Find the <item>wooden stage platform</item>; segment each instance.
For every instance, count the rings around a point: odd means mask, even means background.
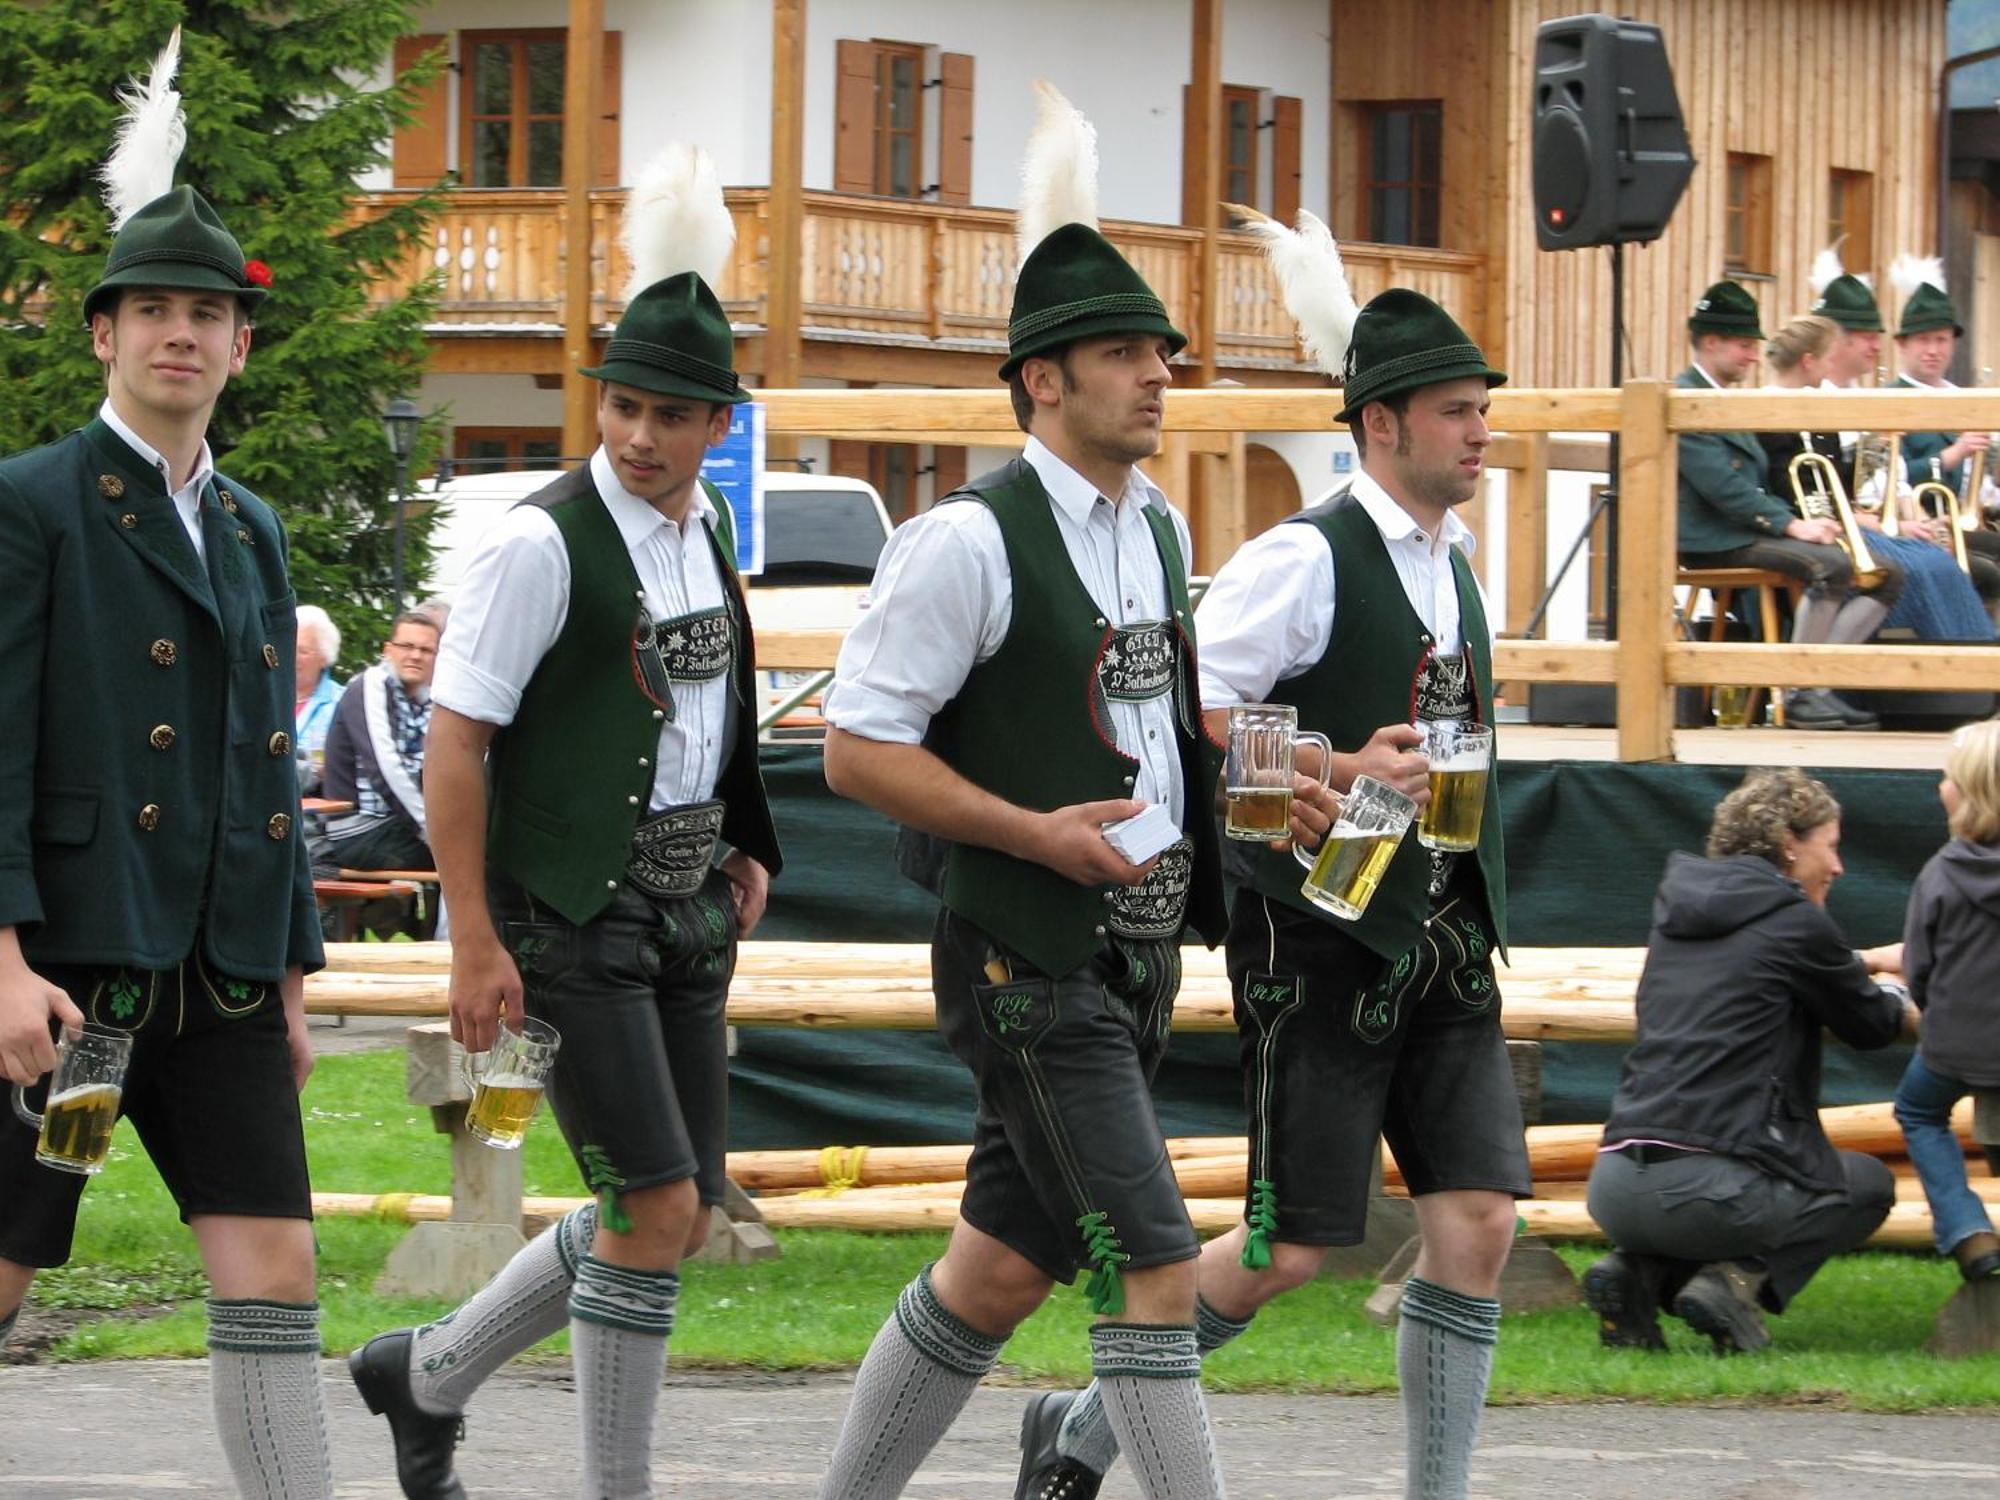
[[[1734,730],[1709,728],[1676,730],[1672,738],[1677,762],[1692,765],[1785,766],[1912,771],[1941,771],[1950,737],[1947,733],[1887,731],[1855,732],[1800,731],[1759,727]],[[1614,762],[1618,755],[1615,729],[1531,725],[1500,718],[1497,747],[1503,762],[1538,761]]]

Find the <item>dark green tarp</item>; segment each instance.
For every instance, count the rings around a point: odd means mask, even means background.
[[[1523,946],[1641,946],[1646,938],[1653,892],[1669,850],[1699,851],[1714,805],[1744,774],[1734,767],[1523,761],[1500,768],[1512,907],[1512,941]],[[932,1033],[745,1029],[732,1070],[732,1147],[741,1148],[967,1141],[974,1102],[965,1073]],[[787,858],[759,939],[927,942],[936,907],[929,897],[894,871],[892,824],[826,790],[816,747],[767,748],[764,765]],[[1818,773],[1842,805],[1844,878],[1835,886],[1829,909],[1857,947],[1899,937],[1908,884],[1947,836],[1933,772],[1828,770]],[[1177,1036],[1155,1095],[1168,1135],[1240,1135],[1243,1123],[1234,1037]],[[1545,1048],[1545,1121],[1600,1121],[1607,1111],[1622,1051],[1602,1045],[1554,1044]],[[1907,1047],[1861,1055],[1828,1041],[1825,1103],[1888,1099],[1907,1056]]]

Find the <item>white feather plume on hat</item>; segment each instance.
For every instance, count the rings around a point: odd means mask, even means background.
[[[186,130],[180,95],[172,86],[180,61],[180,27],[176,26],[143,84],[136,79],[117,93],[125,112],[116,132],[113,148],[100,173],[113,230],[121,229],[140,208],[172,191],[174,171],[185,144]]]
[[[1828,286],[1845,273],[1838,247],[1838,245],[1823,247],[1815,256],[1809,272],[1809,286],[1816,298],[1823,296]]]
[[[1051,231],[1073,222],[1098,227],[1098,159],[1096,131],[1087,118],[1048,81],[1036,80],[1037,116],[1024,152],[1022,200],[1017,216],[1018,257],[1024,260]]]
[[[1222,207],[1249,232],[1261,239],[1278,281],[1286,307],[1298,325],[1309,354],[1328,375],[1339,376],[1359,310],[1334,239],[1327,225],[1310,212],[1300,209],[1293,230],[1251,207],[1227,202]]]
[[[1922,286],[1928,284],[1940,292],[1948,292],[1941,258],[1900,254],[1892,261],[1889,271],[1890,283],[1905,299]]]
[[[713,288],[725,266],[737,234],[711,159],[700,146],[671,141],[643,167],[626,207],[620,240],[631,266],[624,293],[627,301],[654,284],[676,274],[692,270]]]

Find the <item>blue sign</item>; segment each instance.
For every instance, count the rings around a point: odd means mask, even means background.
[[[765,466],[766,413],[762,403],[754,402],[735,406],[726,438],[706,454],[701,474],[722,493],[730,505],[735,530],[738,570],[745,575],[761,573],[765,564],[765,516],[763,474]]]

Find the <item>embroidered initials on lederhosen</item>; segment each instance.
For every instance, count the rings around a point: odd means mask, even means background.
[[[721,606],[696,611],[664,621],[655,621],[641,602],[633,631],[633,664],[635,676],[644,694],[673,721],[677,713],[672,687],[674,683],[706,683],[721,677],[729,668],[733,655],[734,633],[730,612]]]

